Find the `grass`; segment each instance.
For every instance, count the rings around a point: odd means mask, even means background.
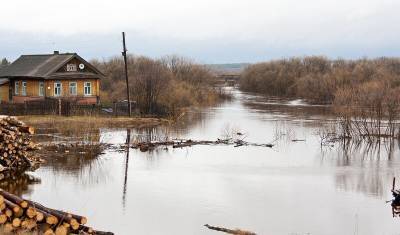
[[[169,123],[170,120],[160,118],[144,117],[112,117],[90,116],[73,116],[69,117],[61,116],[50,115],[46,116],[19,116],[18,119],[33,127],[37,129],[57,130],[61,132],[70,132],[75,130],[77,133],[82,131],[86,132],[90,132],[102,128],[137,128],[152,127],[160,125]]]
[[[85,129],[92,128],[102,128],[106,127],[123,128],[149,127],[169,123],[170,121],[166,119],[158,118],[144,117],[112,117],[90,116],[72,116],[68,117],[64,116],[46,115],[48,116],[18,116],[18,119],[25,122],[27,124],[36,127],[41,127],[45,126],[50,127],[62,127],[81,126]]]

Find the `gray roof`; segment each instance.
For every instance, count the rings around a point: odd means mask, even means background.
[[[0,78],[9,77],[21,77],[42,78],[46,78],[56,71],[62,66],[70,60],[75,57],[76,57],[88,63],[80,57],[75,53],[67,53],[63,54],[54,54],[32,55],[22,55],[15,61],[10,65],[4,68],[0,69]],[[103,74],[92,66],[89,66],[101,75]]]

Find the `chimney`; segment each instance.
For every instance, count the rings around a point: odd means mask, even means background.
[[[58,55],[59,53],[59,51],[54,51],[54,55]]]

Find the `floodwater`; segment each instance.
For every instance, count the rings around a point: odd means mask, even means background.
[[[219,106],[191,112],[175,126],[131,130],[132,141],[177,138],[200,140],[215,140],[229,133],[242,132],[241,138],[253,143],[274,143],[274,148],[247,146],[237,147],[221,145],[217,146],[208,145],[177,149],[158,149],[148,152],[141,152],[136,149],[118,151],[114,148],[106,148],[103,154],[98,154],[98,150],[83,150],[66,157],[55,157],[33,173],[29,173],[29,183],[17,186],[20,195],[53,207],[85,215],[89,218],[89,225],[97,229],[111,231],[117,234],[220,234],[204,227],[205,224],[248,230],[265,235],[298,234],[400,234],[400,218],[392,218],[390,205],[384,202],[392,198],[390,192],[392,180],[400,168],[398,143],[384,143],[380,146],[368,146],[361,144],[321,146],[319,133],[325,124],[334,118],[328,107],[309,105],[300,100],[269,99],[232,89],[234,99]],[[127,129],[99,129],[90,141],[108,143],[117,146],[126,142]]]

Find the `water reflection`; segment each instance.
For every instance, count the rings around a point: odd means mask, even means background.
[[[126,148],[126,154],[125,165],[124,178],[123,191],[123,195],[122,200],[123,208],[125,209],[126,200],[127,186],[128,174],[129,160],[129,156],[131,137],[131,130],[127,128]]]
[[[387,217],[387,208],[384,203],[388,198],[392,178],[400,166],[399,143],[395,141],[371,145],[365,143],[347,142],[321,147],[317,131],[328,121],[334,119],[329,107],[308,105],[301,101],[267,99],[234,90],[235,99],[218,107],[189,112],[177,122],[170,125],[151,128],[125,129],[104,128],[87,135],[77,130],[79,134],[52,129],[53,136],[44,136],[42,141],[58,143],[65,147],[49,149],[47,163],[36,172],[43,181],[32,190],[32,200],[45,200],[50,207],[68,209],[89,217],[91,226],[121,234],[210,234],[201,226],[207,223],[247,229],[262,234],[352,234],[355,223],[360,224],[358,234],[395,234],[398,230],[398,223]],[[127,148],[109,149],[108,143],[119,146],[137,141],[159,141],[171,138],[201,140],[215,140],[221,136],[221,131],[228,124],[246,135],[246,141],[257,143],[267,143],[274,141],[274,148],[219,146],[195,146],[184,149],[158,149],[146,153]],[[90,149],[79,149],[80,142],[93,144]],[[65,145],[70,139],[64,137],[70,137],[79,147]],[[71,198],[71,191],[77,196]]]
[[[337,166],[350,166],[355,164],[372,163],[378,163],[381,161],[386,163],[389,167],[394,162],[390,160],[396,160],[394,156],[397,156],[399,152],[399,140],[390,139],[378,141],[354,141],[350,139],[339,141],[331,145],[321,147],[321,153],[324,159],[331,159],[335,160]]]
[[[311,105],[298,100],[292,101],[294,100],[280,98],[276,97],[266,97],[248,94],[243,94],[242,104],[251,112],[262,114],[267,113],[269,117],[273,119],[286,120],[316,120],[321,119],[325,120],[335,118],[334,114],[331,107],[327,105]],[[261,114],[260,117],[264,117]]]
[[[323,161],[332,162],[339,169],[335,176],[335,184],[338,189],[350,192],[358,192],[370,196],[378,198],[384,198],[388,193],[390,186],[388,183],[395,174],[396,168],[400,162],[393,156],[398,156],[399,152],[399,140],[389,140],[372,142],[364,141],[353,141],[349,139],[344,141],[340,141],[333,146],[323,147],[321,150],[321,154]]]
[[[77,182],[87,184],[94,184],[103,183],[108,179],[109,172],[105,163],[105,159],[98,156],[104,154],[109,145],[97,142],[93,143],[84,143],[62,144],[58,144],[46,146],[41,151],[40,153],[44,158],[46,162],[42,167],[52,172],[56,176],[65,175],[74,176]]]
[[[41,179],[30,174],[26,173],[15,173],[0,181],[0,188],[7,191],[20,196],[24,195],[28,195],[32,193],[33,189],[33,185],[41,183]]]
[[[93,129],[93,128],[87,129],[89,128],[77,128],[71,125],[71,129],[66,129],[64,128],[60,129],[43,127],[39,127],[35,129],[36,133],[33,137],[33,140],[40,143],[44,145],[50,145],[64,143],[69,143],[76,142],[89,144],[92,143],[97,143],[102,142],[100,133],[102,129],[98,128]]]

